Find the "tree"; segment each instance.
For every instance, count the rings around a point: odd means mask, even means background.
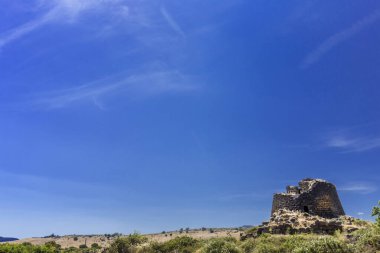
[[[372,212],[372,216],[375,216],[376,218],[376,224],[380,229],[380,201],[379,201],[377,206],[373,207]]]
[[[119,237],[112,242],[110,246],[107,250],[106,252],[109,253],[128,253],[135,252],[135,247],[144,243],[148,240],[147,238],[137,233],[133,233],[126,237]]]
[[[94,249],[100,249],[101,248],[98,243],[92,243],[91,248]]]
[[[46,242],[45,245],[46,246],[54,248],[58,250],[61,248],[61,245],[57,243],[54,241],[48,241],[50,242]]]

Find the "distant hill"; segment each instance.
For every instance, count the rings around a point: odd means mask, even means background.
[[[12,238],[4,237],[0,237],[0,242],[7,242],[19,240],[16,238]]]

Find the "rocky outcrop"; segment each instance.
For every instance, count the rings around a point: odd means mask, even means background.
[[[327,234],[333,234],[337,231],[348,232],[352,232],[361,228],[365,227],[367,223],[348,216],[342,216],[338,218],[326,218],[299,211],[293,211],[285,209],[280,209],[272,214],[271,218],[268,222],[264,222],[242,238],[242,239],[259,236],[264,233],[277,234],[299,234],[304,233]]]

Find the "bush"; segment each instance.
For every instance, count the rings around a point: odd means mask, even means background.
[[[354,233],[354,245],[356,252],[373,252],[380,251],[380,232],[378,228],[376,227],[371,227],[373,228],[359,230]]]
[[[347,244],[335,238],[331,237],[319,237],[321,238],[310,240],[312,241],[307,241],[300,246],[299,245],[296,249],[295,247],[294,253],[351,253],[354,251],[353,250],[349,248]]]
[[[48,241],[50,242],[46,242],[45,245],[46,246],[51,247],[56,249],[60,249],[61,247],[62,246],[54,241]]]
[[[106,251],[108,253],[130,253],[131,251],[131,245],[130,241],[125,238],[118,238],[113,242],[112,242],[110,246]]]
[[[202,247],[201,252],[202,253],[241,253],[240,249],[234,243],[221,239],[214,239],[212,240],[211,240]]]
[[[256,241],[253,239],[249,239],[245,241],[241,246],[243,252],[246,253],[252,253],[256,247],[257,245]]]
[[[147,242],[147,238],[137,233],[133,233],[126,237],[121,237],[117,238],[114,242],[112,242],[110,246],[105,252],[110,253],[131,253],[136,251],[136,246],[140,245],[146,242]]]
[[[187,236],[180,236],[182,237],[177,237],[168,241],[163,243],[159,243],[155,242],[150,244],[152,253],[153,252],[162,253],[169,253],[173,252],[180,253],[186,253],[195,252],[196,249],[199,248],[199,241],[191,237]]]
[[[373,207],[372,212],[372,216],[376,217],[376,224],[380,229],[380,201],[379,201],[377,206]]]
[[[92,243],[91,248],[94,249],[100,249],[101,248],[98,243]]]
[[[149,240],[146,237],[140,234],[135,232],[135,233],[129,235],[125,238],[128,243],[132,246],[136,246],[147,242]]]
[[[0,244],[0,252],[3,253],[55,253],[59,252],[56,248],[49,246],[45,245],[41,246],[26,245],[20,244],[10,244],[4,243],[6,244]]]

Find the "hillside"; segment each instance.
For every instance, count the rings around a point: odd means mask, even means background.
[[[17,238],[5,237],[0,237],[0,242],[9,242],[19,240]]]

